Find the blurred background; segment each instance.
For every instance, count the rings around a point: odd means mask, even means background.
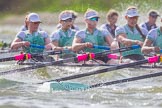
[[[161,16],[162,10],[162,6],[161,8],[162,0],[0,0],[0,41],[4,41],[11,42],[14,38],[16,34],[24,23],[25,15],[29,12],[36,12],[40,15],[42,22],[41,26],[45,31],[49,33],[49,36],[55,29],[56,31],[56,26],[58,22],[58,16],[60,12],[67,9],[72,10],[78,12],[78,17],[75,22],[81,29],[85,27],[84,22],[83,16],[88,7],[94,9],[98,11],[101,18],[99,19],[98,28],[101,24],[106,23],[106,15],[109,9],[114,9],[118,11],[120,16],[119,15],[119,19],[117,23],[118,25],[122,25],[126,22],[124,17],[127,7],[132,5],[138,7],[138,10],[140,14],[139,23],[143,22],[147,20],[147,14],[150,9],[154,9],[158,11]],[[157,25],[160,25],[160,17],[157,22],[159,22]]]

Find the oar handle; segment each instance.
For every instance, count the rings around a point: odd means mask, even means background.
[[[141,47],[140,45],[132,45],[131,48],[133,49],[137,49]]]
[[[93,48],[100,49],[109,50],[111,49],[107,46],[94,45],[93,44]]]
[[[162,49],[160,49],[160,54],[162,54]]]
[[[45,46],[38,45],[34,44],[30,44],[30,47],[42,49],[45,49]]]

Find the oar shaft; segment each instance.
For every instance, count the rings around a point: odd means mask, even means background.
[[[69,58],[65,60],[54,61],[43,64],[36,65],[22,68],[11,70],[6,71],[2,72],[0,72],[0,75],[5,75],[10,73],[21,72],[28,70],[31,70],[39,68],[48,66],[61,64],[71,62],[76,62],[77,60],[77,58],[73,57],[74,58]]]
[[[156,73],[148,74],[135,77],[127,78],[119,80],[112,81],[108,82],[95,84],[88,87],[93,88],[102,86],[106,86],[116,84],[120,84],[121,83],[134,81],[139,80],[150,78],[155,77],[161,76],[162,74],[162,72],[158,72]]]
[[[99,70],[94,71],[90,72],[86,72],[81,74],[74,75],[61,78],[60,78],[53,80],[45,81],[45,82],[58,81],[59,82],[60,81],[64,81],[74,79],[80,78],[88,76],[97,74],[104,73],[119,69],[126,68],[127,66],[131,67],[136,65],[145,64],[143,63],[148,63],[148,60],[143,60],[129,64],[124,64],[116,66],[113,66]],[[40,82],[42,83],[38,83],[40,84],[44,83],[44,82]]]
[[[15,60],[15,57],[8,57],[4,58],[0,58],[0,62],[9,61]]]
[[[45,54],[19,54],[17,55],[3,58],[0,58],[0,62],[8,61],[17,60],[24,60],[32,58],[33,57],[42,56]],[[62,54],[62,51],[49,51],[45,52],[46,54],[51,55]]]

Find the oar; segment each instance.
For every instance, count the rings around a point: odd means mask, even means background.
[[[38,45],[34,44],[30,44],[30,47],[42,49],[45,49],[45,46]]]
[[[90,72],[85,72],[81,74],[74,75],[61,78],[56,79],[54,80],[50,80],[38,83],[41,84],[45,82],[57,81],[57,82],[69,80],[74,79],[80,78],[88,76],[97,74],[104,73],[111,71],[125,68],[134,66],[143,64],[148,63],[154,63],[158,62],[159,58],[159,56],[152,56],[154,57],[150,57],[146,59],[142,60],[141,60],[127,64],[123,64],[115,66],[108,67],[103,69],[97,70]]]
[[[92,48],[100,49],[109,50],[111,49],[107,46],[94,45],[93,46]]]
[[[92,48],[100,49],[109,50],[111,49],[107,46],[94,45],[93,46]],[[34,44],[30,44],[30,47],[36,48],[45,49],[45,46],[38,45]]]
[[[38,89],[39,92],[52,92],[54,90],[58,90],[58,91],[62,90],[66,91],[79,90],[85,90],[98,87],[104,86],[108,86],[110,85],[123,83],[128,82],[140,80],[145,79],[151,78],[155,77],[162,76],[162,72],[157,72],[155,73],[147,74],[139,76],[128,78],[118,80],[106,82],[104,83],[100,83],[92,85],[88,85],[76,82],[59,82],[53,81],[55,82],[47,82],[42,84],[44,85],[41,85]]]
[[[162,74],[162,72],[155,72],[157,73],[153,73],[139,76],[128,78],[123,79],[119,80],[112,81],[103,83],[93,84],[95,85],[90,85],[89,88],[93,88],[102,86],[106,86],[120,83],[129,82],[139,80],[150,78],[155,77],[161,76]]]
[[[60,78],[53,80],[44,81],[37,84],[42,84],[44,85],[40,87],[45,87],[43,86],[47,87],[48,90],[70,90],[68,91],[73,90],[84,90],[90,88],[101,86],[103,83],[98,84],[90,86],[89,86],[85,84],[74,82],[64,82],[64,81],[80,78],[92,75],[103,73],[109,72],[115,70],[121,69],[134,66],[139,65],[146,63],[154,63],[159,61],[159,56],[153,56],[155,57],[150,57],[146,59],[142,60],[127,64],[122,64],[117,66],[113,66],[106,68],[90,72],[86,72],[81,74],[74,75],[61,78]]]
[[[139,48],[139,46],[135,45],[136,46],[126,47],[110,51],[106,51],[98,53],[93,54],[95,53],[85,54],[79,55],[76,57],[69,58],[62,60],[49,62],[47,63],[31,66],[17,69],[13,70],[3,71],[5,72],[0,72],[0,75],[9,74],[7,73],[21,72],[23,71],[35,69],[48,66],[57,65],[65,63],[74,62],[78,62],[87,60],[96,58],[96,57],[104,55],[102,54],[106,55],[104,54],[110,55],[108,54],[120,52],[133,49]],[[14,56],[13,59],[15,59]]]
[[[32,54],[26,53],[28,54],[23,53],[22,54],[14,55],[16,56],[11,56],[3,58],[0,58],[0,62],[9,61],[16,60],[16,61],[20,60],[24,60],[31,59],[33,57],[37,56],[41,56],[41,54]],[[45,53],[49,55],[53,55],[60,54],[63,52],[61,51],[46,51]],[[42,55],[43,57],[43,54]]]
[[[18,50],[20,49],[16,50],[12,49],[8,49],[6,50],[0,50],[0,53],[4,53],[17,52],[22,51],[22,49]],[[45,46],[38,45],[34,44],[30,44],[30,47],[42,49],[45,49]]]
[[[9,48],[10,49],[0,50],[0,54],[9,53],[19,52],[23,50],[22,49],[18,50],[14,50]]]

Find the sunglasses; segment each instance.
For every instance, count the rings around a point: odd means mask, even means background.
[[[40,24],[42,22],[32,22],[30,23],[36,24]]]
[[[65,22],[72,22],[72,20],[74,19],[70,18],[66,20],[62,20]]]
[[[90,18],[89,20],[94,21],[98,21],[100,19],[97,17],[92,17],[94,18]]]
[[[159,16],[150,16],[153,18],[157,18]]]

